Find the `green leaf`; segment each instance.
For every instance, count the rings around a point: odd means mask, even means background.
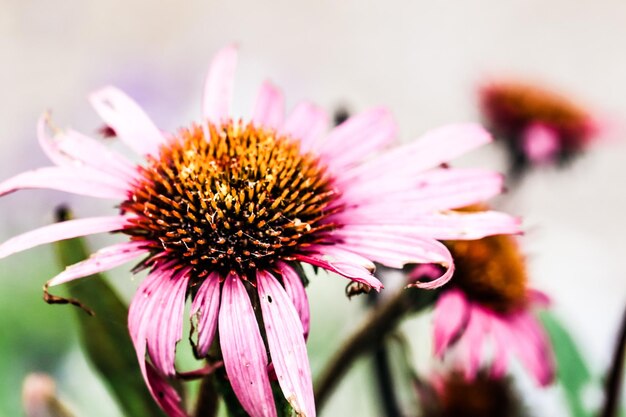
[[[582,402],[582,391],[586,385],[590,382],[591,376],[589,369],[585,362],[574,341],[568,332],[554,315],[548,311],[541,311],[540,318],[550,338],[555,356],[556,360],[557,370],[556,378],[563,388],[565,393],[567,402],[573,417],[587,417],[591,415],[585,408]]]
[[[137,358],[127,327],[128,308],[100,273],[70,283],[65,286],[70,296],[77,299],[95,313],[92,317],[79,309],[74,309],[78,321],[82,343],[86,355],[100,375],[126,415],[130,417],[143,416],[165,416],[151,396],[141,375]],[[88,257],[88,252],[82,238],[56,242],[55,247],[58,259],[64,267],[83,260]]]

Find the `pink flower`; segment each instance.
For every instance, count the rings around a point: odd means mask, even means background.
[[[130,240],[99,250],[88,259],[70,267],[48,282],[51,287],[138,259],[149,272],[131,302],[128,324],[144,377],[156,401],[171,416],[184,416],[179,396],[166,382],[175,376],[175,346],[181,338],[186,299],[191,298],[191,315],[198,333],[194,342],[197,356],[205,358],[219,331],[219,347],[228,379],[243,408],[252,416],[275,416],[276,410],[267,369],[271,361],[283,394],[297,412],[310,417],[316,415],[305,340],[309,322],[308,300],[298,271],[299,263],[309,263],[378,290],[383,286],[373,275],[375,261],[393,267],[419,262],[435,262],[448,268],[442,276],[419,286],[430,288],[440,286],[452,276],[453,264],[449,251],[437,239],[477,238],[496,233],[518,233],[519,220],[497,212],[450,214],[446,210],[482,201],[502,191],[502,176],[486,170],[442,168],[440,164],[492,140],[481,127],[469,124],[444,127],[428,133],[415,142],[388,150],[397,129],[388,111],[378,107],[352,117],[326,134],[327,116],[318,106],[302,102],[285,119],[283,94],[269,82],[263,83],[249,123],[230,118],[237,50],[228,46],[215,56],[206,81],[201,122],[174,133],[162,133],[134,101],[112,86],[91,95],[92,105],[115,135],[144,159],[138,166],[92,139],[70,130],[47,137],[45,117],[39,123],[39,142],[55,166],[22,173],[0,184],[2,195],[23,188],[48,188],[117,201],[121,212],[112,216],[72,220],[38,229],[11,239],[0,246],[0,258],[48,242],[103,232],[120,232]],[[254,310],[261,313],[265,332],[260,331]]]
[[[586,149],[594,138],[603,130],[599,121],[586,110],[559,94],[535,85],[512,81],[495,81],[484,84],[480,89],[479,96],[482,113],[486,123],[496,136],[504,142],[509,150],[514,172],[522,171],[529,165],[535,165],[566,162]]]
[[[457,359],[467,378],[471,379],[476,376],[484,356],[486,346],[490,344],[492,354],[490,368],[494,377],[501,377],[507,369],[510,354],[514,354],[532,374],[539,385],[548,385],[554,377],[554,366],[549,341],[541,325],[530,310],[534,306],[545,306],[548,302],[546,296],[537,291],[527,290],[525,265],[512,236],[493,236],[474,241],[447,242],[456,263],[456,271],[453,281],[445,287],[435,305],[434,322],[434,354],[441,358],[454,346],[458,354]],[[412,273],[413,279],[440,275],[433,265],[419,265]]]

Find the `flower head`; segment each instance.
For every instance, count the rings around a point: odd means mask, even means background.
[[[510,154],[513,173],[518,174],[530,165],[553,163],[564,163],[585,150],[600,130],[599,122],[586,110],[563,96],[535,85],[512,81],[498,81],[489,83],[481,87],[479,94],[481,108],[484,119],[497,138],[504,142]]]
[[[521,417],[525,415],[523,403],[508,378],[495,377],[485,372],[479,372],[475,379],[469,380],[461,373],[455,371],[445,375],[436,375],[432,379],[434,398],[429,398],[429,402],[424,402],[425,408],[424,417]]]
[[[378,291],[383,286],[373,274],[375,262],[394,267],[417,262],[437,263],[447,269],[439,278],[417,285],[430,288],[444,284],[454,272],[449,250],[436,239],[470,239],[498,233],[518,233],[519,220],[497,212],[451,213],[447,210],[475,203],[501,192],[502,176],[486,170],[444,168],[439,165],[490,140],[489,134],[476,125],[455,125],[432,131],[414,143],[387,150],[395,135],[396,127],[387,110],[376,108],[351,117],[324,136],[328,116],[308,101],[300,104],[285,118],[283,94],[269,82],[263,83],[250,121],[233,120],[229,110],[234,82],[237,50],[228,46],[215,56],[206,81],[202,121],[173,133],[162,133],[134,101],[112,86],[93,93],[90,100],[110,131],[144,159],[135,164],[96,141],[69,129],[48,137],[45,117],[39,122],[39,142],[55,166],[20,174],[0,184],[2,195],[23,188],[49,188],[117,201],[120,209],[117,215],[66,221],[18,236],[0,245],[0,258],[43,243],[96,233],[119,232],[128,240],[99,250],[88,259],[70,267],[48,282],[53,286],[138,259],[148,273],[131,301],[128,324],[145,380],[156,401],[172,416],[184,416],[179,396],[166,381],[177,376],[174,360],[176,343],[181,339],[185,302],[190,298],[196,355],[205,358],[219,333],[219,354],[234,392],[244,409],[252,416],[276,416],[276,409],[267,369],[271,362],[284,397],[301,416],[315,416],[310,370],[304,341],[309,327],[308,302],[300,274],[300,262],[320,267]],[[262,316],[263,332],[257,321],[257,312]]]
[[[524,260],[513,237],[504,235],[487,237],[474,241],[456,241],[446,242],[454,257],[456,268],[454,279],[443,290],[435,306],[434,331],[435,354],[441,357],[455,345],[461,356],[461,365],[467,378],[473,379],[479,370],[487,340],[492,342],[492,359],[490,367],[493,376],[500,376],[506,371],[510,353],[514,353],[528,369],[539,385],[545,385],[553,381],[554,369],[549,341],[540,324],[531,311],[531,306],[546,304],[548,299],[539,292],[528,289]],[[439,274],[433,266],[421,265],[412,272],[413,279]]]

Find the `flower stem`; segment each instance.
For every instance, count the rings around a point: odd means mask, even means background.
[[[620,395],[622,386],[626,352],[626,310],[625,310],[618,336],[618,339],[611,366],[606,384],[606,393],[604,406],[600,417],[617,417],[618,413]]]
[[[373,365],[375,377],[375,383],[378,389],[378,393],[380,397],[382,411],[386,417],[398,417],[402,415],[400,409],[399,403],[395,392],[393,375],[390,366],[388,348],[383,340],[375,350],[373,357]],[[372,308],[376,308],[380,303],[380,297],[378,292],[370,292],[368,296],[368,305]]]
[[[357,359],[362,355],[378,347],[386,335],[394,331],[396,327],[405,314],[414,311],[419,311],[430,305],[435,298],[437,291],[426,291],[413,288],[399,290],[392,298],[384,302],[376,309],[371,311],[367,318],[345,342],[339,349],[322,371],[316,381],[314,390],[318,410],[322,409],[333,390]]]

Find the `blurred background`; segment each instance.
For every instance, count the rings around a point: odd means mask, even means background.
[[[226,43],[238,43],[241,52],[235,95],[235,109],[241,115],[249,114],[259,84],[268,76],[283,89],[289,106],[302,99],[311,99],[330,111],[343,107],[354,113],[379,104],[389,107],[398,121],[401,141],[409,140],[440,124],[478,120],[476,84],[491,76],[508,76],[540,82],[575,97],[613,124],[612,133],[567,170],[546,169],[533,172],[495,204],[499,208],[524,217],[527,232],[521,241],[529,259],[532,284],[552,297],[554,311],[568,327],[592,371],[592,382],[584,392],[585,404],[593,408],[602,400],[600,385],[612,354],[616,333],[626,301],[626,281],[624,268],[626,148],[622,125],[626,119],[626,2],[619,0],[525,0],[409,1],[275,2],[215,1],[161,2],[149,1],[1,0],[0,31],[0,179],[48,163],[36,144],[35,125],[41,112],[51,109],[55,124],[93,134],[102,125],[86,100],[88,93],[109,83],[118,86],[135,98],[162,129],[173,130],[199,118],[203,78],[212,55]],[[43,283],[58,271],[50,245],[13,256],[0,262],[0,416],[21,416],[20,393],[22,380],[29,371],[46,371],[58,380],[60,394],[80,416],[115,417],[121,414],[82,357],[70,306],[49,306],[41,300]],[[362,319],[362,299],[344,299],[344,280],[322,276],[311,279],[312,328],[309,348],[314,374],[326,361],[334,346],[327,342],[345,337]],[[86,199],[48,191],[25,191],[0,199],[0,240],[51,222],[55,206],[69,203],[78,216],[111,213],[111,208]],[[377,415],[367,361],[361,361],[333,397],[323,415]],[[560,389],[537,390],[522,376],[520,384],[535,415],[567,416]],[[430,353],[429,316],[405,322],[417,366],[426,367]],[[493,144],[462,159],[457,164],[506,169],[503,151]],[[111,275],[114,284],[128,300],[137,284],[122,267]],[[109,237],[89,241],[96,248]]]

